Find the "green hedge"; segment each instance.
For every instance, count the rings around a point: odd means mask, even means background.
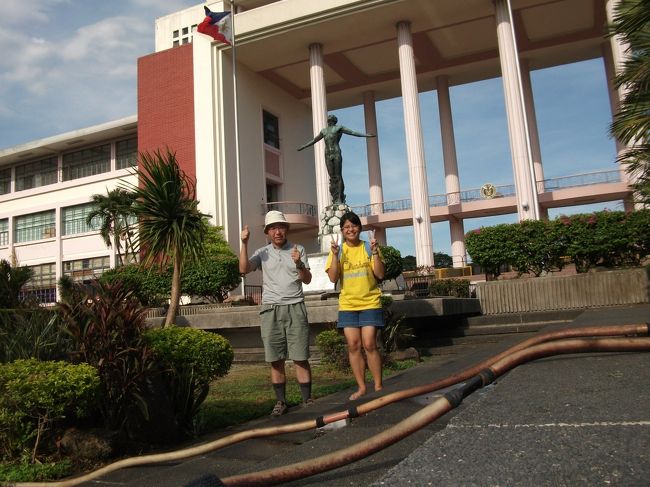
[[[0,443],[3,458],[14,458],[28,448],[32,453],[32,461],[35,460],[40,444],[51,438],[53,431],[53,424],[71,415],[82,417],[90,411],[99,389],[99,378],[96,368],[86,364],[74,364],[58,361],[39,362],[35,359],[27,359],[0,365]]]
[[[510,266],[520,274],[532,273],[537,276],[544,273],[562,269],[567,261],[574,264],[577,272],[586,272],[595,266],[610,267],[638,266],[650,253],[650,209],[634,212],[606,211],[568,216],[561,216],[551,221],[525,221],[515,224],[503,224],[479,229],[469,232],[465,239],[467,250],[474,263],[480,265],[487,274],[498,276],[503,266]]]
[[[145,334],[145,339],[164,368],[163,378],[167,393],[172,402],[172,412],[178,426],[186,433],[193,432],[193,421],[199,407],[207,396],[211,381],[227,374],[234,358],[234,351],[228,340],[218,334],[191,328],[172,326],[164,328],[148,330]]]

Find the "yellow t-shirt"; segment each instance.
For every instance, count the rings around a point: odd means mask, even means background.
[[[378,256],[368,256],[365,245],[362,241],[359,246],[353,247],[343,242],[339,265],[340,294],[339,299],[339,310],[346,311],[357,311],[382,308],[380,299],[381,293],[372,270],[372,259]],[[331,250],[324,269],[329,269],[333,258],[337,258]]]

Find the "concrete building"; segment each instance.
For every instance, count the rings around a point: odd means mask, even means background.
[[[326,125],[327,111],[363,104],[367,132],[376,133],[375,102],[398,97],[402,99],[407,150],[403,174],[410,181],[410,193],[399,201],[384,202],[378,139],[367,139],[369,204],[355,209],[383,242],[386,227],[412,226],[418,265],[433,265],[432,222],[449,221],[454,266],[465,265],[464,218],[514,213],[521,219],[544,218],[549,208],[631,198],[626,175],[620,169],[545,180],[529,74],[533,70],[600,57],[609,80],[623,57],[623,46],[605,35],[614,0],[318,0],[237,0],[234,10],[235,49],[194,31],[204,17],[202,4],[156,20],[155,52],[138,60],[138,113],[135,117],[2,150],[0,161],[0,256],[40,270],[40,289],[52,289],[53,279],[80,266],[87,274],[114,265],[115,258],[92,228],[68,229],[67,222],[82,219],[91,195],[113,188],[129,172],[122,168],[125,150],[134,158],[137,129],[137,151],[173,148],[186,173],[195,178],[202,211],[211,214],[234,249],[238,249],[241,222],[252,227],[251,248],[263,245],[262,225],[264,213],[271,208],[283,210],[292,224],[292,237],[314,254],[326,249],[329,242],[318,242],[319,215],[330,202],[322,141],[311,152],[295,150]],[[464,189],[458,174],[449,87],[497,77],[503,79],[514,185]],[[418,93],[436,89],[443,147],[445,194],[432,196],[428,190]],[[212,11],[233,10],[229,1],[206,2]],[[610,86],[611,111],[615,112],[620,97]],[[260,278],[253,273],[250,284]]]

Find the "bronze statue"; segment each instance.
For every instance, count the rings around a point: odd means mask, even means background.
[[[328,126],[324,128],[313,139],[297,149],[300,151],[310,146],[323,139],[325,143],[325,158],[326,166],[329,176],[329,187],[333,204],[345,203],[344,184],[342,176],[342,157],[339,142],[343,134],[346,134],[358,137],[375,137],[375,134],[367,134],[354,131],[346,127],[337,124],[338,120],[335,115],[328,115]]]

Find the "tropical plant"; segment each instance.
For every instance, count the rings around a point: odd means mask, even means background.
[[[627,165],[627,172],[633,176],[636,198],[640,203],[650,204],[650,144],[649,140],[650,128],[650,3],[646,0],[621,0],[616,4],[611,35],[618,36],[623,43],[627,45],[627,58],[624,62],[621,71],[615,78],[614,83],[617,88],[624,87],[624,94],[619,109],[610,128],[611,134],[629,147],[619,155],[619,161]]]
[[[23,307],[24,303],[20,296],[20,292],[23,286],[32,278],[33,272],[29,267],[13,267],[8,261],[4,259],[0,261],[0,309],[14,309],[19,307]]]
[[[140,179],[137,184],[125,183],[135,194],[136,200],[134,208],[139,220],[139,231],[135,240],[139,248],[145,252],[144,264],[159,263],[163,269],[169,262],[173,267],[170,304],[165,320],[165,326],[172,324],[177,314],[182,290],[181,286],[183,266],[186,261],[195,261],[202,257],[204,239],[207,233],[207,225],[205,220],[209,215],[201,213],[198,208],[198,202],[195,198],[195,183],[180,168],[175,153],[168,149],[163,153],[159,151],[140,154],[139,169],[135,170]]]
[[[135,194],[120,187],[109,191],[106,195],[96,194],[92,196],[93,210],[87,215],[86,222],[89,226],[99,219],[100,223],[99,232],[107,247],[111,248],[114,240],[120,265],[124,264],[126,255],[136,253],[138,249],[134,248],[134,230],[132,222],[135,218],[133,206],[135,199]],[[124,241],[124,252],[122,252],[122,241]]]
[[[87,363],[97,368],[100,380],[100,390],[99,411],[106,427],[113,430],[123,430],[130,432],[149,417],[146,398],[149,380],[157,373],[157,364],[144,338],[146,308],[142,307],[132,291],[119,282],[108,285],[95,280],[89,285],[83,285],[72,281],[67,275],[59,280],[61,301],[58,305],[73,341],[73,351],[70,356],[73,361]]]

